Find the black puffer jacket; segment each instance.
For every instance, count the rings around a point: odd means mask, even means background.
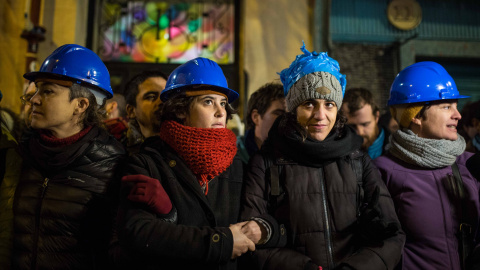
[[[236,260],[231,260],[233,245],[233,237],[228,225],[237,223],[239,215],[241,190],[243,178],[243,169],[241,160],[236,156],[232,164],[226,171],[209,181],[208,195],[204,194],[195,176],[184,162],[173,149],[158,137],[152,138],[146,141],[139,154],[132,156],[124,168],[124,174],[142,174],[159,180],[170,198],[177,214],[176,220],[172,222],[151,212],[146,205],[131,202],[126,198],[132,187],[130,183],[122,184],[119,218],[119,236],[122,247],[134,258],[135,269],[237,269]],[[147,159],[153,161],[154,166],[149,166]]]
[[[245,197],[241,217],[245,219],[261,215],[271,223],[274,230],[271,241],[276,241],[277,247],[259,249],[255,252],[260,269],[314,269],[317,265],[329,270],[344,264],[354,269],[393,269],[399,260],[405,237],[400,229],[392,200],[376,168],[367,154],[356,150],[362,143],[350,128],[346,127],[342,138],[335,138],[334,133],[321,142],[307,139],[304,146],[299,142],[295,144],[275,131],[278,127],[278,120],[272,128],[263,152],[253,157],[245,181]],[[268,164],[263,156],[273,156],[273,164],[281,165],[280,180],[283,192],[278,200],[272,201]],[[377,187],[380,195],[375,209],[380,214],[370,216],[373,220],[367,220],[369,214],[375,213],[367,205]],[[279,240],[283,234],[283,225],[286,229],[286,245],[278,248]],[[363,171],[363,178],[358,182],[356,171]],[[355,159],[359,160],[355,163],[363,169],[353,169]],[[381,225],[385,225],[385,230],[374,231]],[[265,246],[273,246],[267,242]],[[299,137],[294,136],[289,139],[294,139]]]
[[[13,263],[14,269],[107,269],[107,254],[115,213],[115,207],[118,196],[119,183],[114,178],[114,170],[124,153],[123,146],[101,128],[93,127],[86,135],[76,142],[65,147],[47,147],[40,143],[39,135],[35,132],[22,142],[23,167],[14,202],[14,248]]]

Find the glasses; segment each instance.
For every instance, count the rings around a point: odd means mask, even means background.
[[[30,101],[33,96],[34,95],[23,95],[20,97],[22,105],[31,105],[31,101]]]

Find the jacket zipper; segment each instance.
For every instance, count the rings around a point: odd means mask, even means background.
[[[38,242],[39,236],[40,216],[43,201],[48,184],[49,180],[48,178],[45,178],[42,187],[43,187],[41,195],[37,209],[35,217],[35,223],[34,240],[34,244],[32,261],[32,265],[31,269],[36,269]]]
[[[335,267],[333,259],[333,251],[331,233],[330,222],[328,208],[326,189],[323,170],[324,169],[320,168],[320,183],[322,200],[324,220],[325,236],[327,255],[328,269],[332,269]]]

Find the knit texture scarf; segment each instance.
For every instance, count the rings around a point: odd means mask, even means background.
[[[456,160],[457,157],[464,152],[466,145],[464,138],[459,134],[457,140],[453,141],[444,139],[428,139],[419,137],[407,128],[402,130],[399,130],[391,135],[390,147],[389,152],[396,157],[410,164],[413,164],[425,168],[431,168],[431,169],[444,167],[452,165]]]
[[[237,151],[235,134],[231,130],[224,128],[198,128],[185,126],[174,121],[165,121],[161,124],[160,133],[160,138],[166,142],[171,147],[182,157],[199,182],[200,186],[205,186],[205,196],[208,192],[208,182],[215,177],[226,170],[232,163]]]

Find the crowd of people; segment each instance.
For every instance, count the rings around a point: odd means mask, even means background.
[[[404,68],[391,84],[387,113],[380,115],[381,107],[367,88],[347,88],[347,76],[341,73],[339,63],[324,52],[310,52],[303,46],[293,62],[279,73],[281,82],[268,82],[250,96],[245,117],[246,133],[237,135],[226,124],[237,111],[231,105],[240,95],[230,87],[220,66],[212,60],[199,57],[182,64],[168,76],[157,70],[141,72],[129,80],[122,94],[113,92],[107,67],[94,52],[80,45],[68,44],[60,47],[47,57],[38,71],[23,74],[29,83],[21,97],[21,115],[1,112],[0,163],[0,269],[310,269],[314,270],[439,269],[466,270],[480,269],[480,155],[480,111],[477,103],[467,104],[462,112],[469,117],[462,123],[456,100],[469,97],[460,94],[453,79],[442,66],[434,62],[420,62]]]

